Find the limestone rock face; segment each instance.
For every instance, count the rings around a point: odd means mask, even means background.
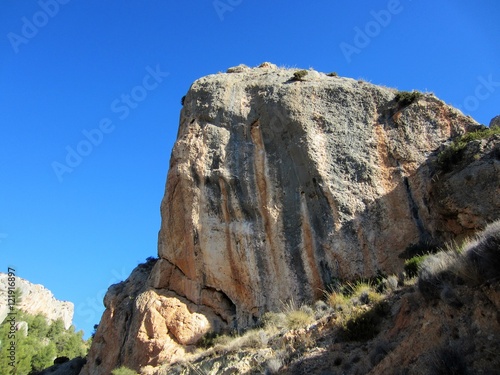
[[[33,284],[22,278],[16,277],[16,288],[19,288],[21,292],[21,302],[18,306],[19,309],[29,314],[35,315],[40,313],[46,316],[49,321],[54,321],[60,318],[63,322],[66,330],[71,326],[74,312],[74,305],[70,302],[57,300],[51,292],[43,286],[38,284]],[[0,273],[0,297],[1,301],[7,301],[8,285],[8,275],[4,273]],[[0,323],[4,320],[8,312],[8,307],[4,302],[0,306]]]
[[[102,317],[92,343],[87,362],[82,374],[110,374],[112,370],[123,364],[137,369],[141,366],[157,366],[165,362],[182,358],[185,352],[207,332],[212,328],[210,321],[216,321],[217,317],[209,308],[197,305],[173,292],[163,289],[156,289],[151,287],[150,274],[155,261],[152,260],[137,267],[126,281],[111,286],[106,295],[104,301],[106,309]]]
[[[466,148],[460,152],[460,159],[451,170],[436,176],[430,195],[430,205],[434,210],[434,215],[436,215],[435,230],[440,236],[450,241],[453,240],[457,241],[476,232],[478,228],[483,228],[500,217],[500,135],[496,134],[487,139],[478,140],[468,143]]]
[[[415,99],[413,103],[403,105],[394,99],[397,91],[346,78],[332,77],[310,70],[301,82],[291,79],[294,71],[264,65],[260,68],[238,73],[212,75],[196,81],[187,94],[181,116],[178,138],[172,154],[165,195],[161,207],[163,221],[159,237],[159,255],[162,259],[153,270],[156,288],[172,290],[198,305],[209,306],[222,318],[220,324],[231,327],[243,327],[253,324],[263,312],[279,308],[281,302],[290,299],[301,301],[320,297],[327,284],[334,278],[351,278],[372,276],[379,272],[392,273],[401,270],[402,260],[399,256],[407,247],[429,242],[435,235],[434,221],[426,200],[431,188],[432,168],[428,160],[448,138],[478,127],[476,122],[428,94]]]
[[[159,261],[136,269],[126,282],[112,286],[105,297],[106,309],[96,334],[83,375],[108,374],[113,368],[123,365],[136,369],[179,358],[206,332],[241,329],[255,324],[264,312],[279,309],[286,300],[310,302],[320,297],[331,280],[375,276],[379,271],[388,274],[401,272],[404,252],[410,248],[441,244],[451,236],[472,233],[500,215],[498,202],[484,197],[499,191],[498,161],[493,151],[499,142],[484,141],[475,160],[465,159],[462,169],[444,173],[436,164],[437,155],[452,137],[481,128],[475,121],[431,95],[411,95],[409,100],[398,100],[397,91],[350,79],[330,76],[310,70],[300,81],[293,79],[295,70],[285,69],[266,63],[253,69],[243,66],[228,69],[228,73],[207,76],[195,81],[184,99],[177,140],[172,152],[165,193],[161,206],[162,221],[158,243]],[[486,191],[472,193],[477,186]]]

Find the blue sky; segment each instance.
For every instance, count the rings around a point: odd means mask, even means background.
[[[243,63],[253,67],[267,60],[281,66],[317,69],[401,89],[429,91],[485,124],[500,113],[500,23],[500,4],[497,0],[471,1],[459,0],[427,1],[405,0],[344,2],[320,0],[314,2],[237,0],[174,2],[155,0],[49,0],[31,1],[1,0],[0,6],[0,272],[6,272],[9,266],[15,268],[18,276],[46,286],[59,298],[75,303],[74,325],[89,335],[103,312],[102,298],[108,285],[124,280],[135,266],[149,256],[156,256],[157,235],[160,224],[159,206],[163,195],[170,154],[177,132],[181,98],[195,79]]]

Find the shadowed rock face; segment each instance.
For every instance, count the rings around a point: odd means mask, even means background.
[[[431,95],[424,95],[405,106],[395,100],[397,91],[346,78],[332,77],[311,70],[302,81],[292,81],[294,70],[278,69],[270,63],[258,68],[229,70],[234,73],[207,76],[195,82],[184,99],[177,141],[172,152],[165,195],[161,205],[162,222],[158,245],[159,261],[142,277],[126,318],[115,320],[124,299],[114,285],[106,298],[107,309],[99,326],[84,374],[102,374],[121,364],[136,368],[172,359],[209,330],[240,329],[254,324],[265,311],[277,310],[285,300],[310,301],[319,297],[333,278],[353,278],[400,272],[403,261],[401,255],[406,249],[424,244],[440,244],[451,229],[442,223],[443,212],[452,208],[441,205],[439,215],[434,208],[433,179],[439,174],[434,165],[437,151],[450,138],[479,127],[477,123]],[[174,307],[179,313],[174,320],[169,316],[175,299],[184,307]],[[97,364],[96,357],[108,354],[107,365]],[[134,353],[155,353],[151,356],[133,357]],[[478,220],[467,231],[484,224]],[[121,345],[112,355],[108,348]],[[109,332],[116,332],[117,337],[112,339]]]

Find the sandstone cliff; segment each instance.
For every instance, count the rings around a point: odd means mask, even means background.
[[[74,305],[70,302],[57,300],[50,291],[43,286],[38,284],[33,284],[22,278],[16,277],[16,286],[21,292],[21,302],[17,307],[28,314],[35,315],[40,313],[46,316],[49,321],[54,321],[61,318],[63,322],[66,330],[71,326],[74,312]],[[0,297],[1,301],[7,301],[8,281],[8,275],[4,273],[0,273]],[[0,323],[4,320],[8,312],[8,306],[3,303],[0,306]]]
[[[172,152],[165,195],[161,205],[162,221],[158,244],[159,261],[140,266],[126,282],[111,287],[105,299],[106,310],[99,326],[83,374],[106,374],[119,365],[137,368],[179,358],[207,331],[238,330],[255,324],[264,312],[279,309],[283,301],[314,301],[334,278],[348,279],[401,272],[404,256],[415,249],[439,245],[451,238],[472,233],[500,216],[498,203],[484,198],[499,193],[498,157],[487,152],[497,148],[496,144],[483,144],[477,161],[481,168],[443,173],[436,164],[437,154],[451,138],[480,127],[476,122],[430,94],[421,95],[405,93],[356,80],[327,75],[310,70],[305,76],[293,78],[296,70],[279,69],[270,63],[257,68],[235,67],[226,73],[204,77],[194,83],[184,99],[177,141]],[[471,193],[479,185],[483,193]]]

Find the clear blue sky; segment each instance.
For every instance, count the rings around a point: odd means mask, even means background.
[[[307,68],[357,78],[400,89],[430,91],[486,125],[500,110],[500,4],[498,0],[470,1],[461,0],[321,1],[308,2],[284,0],[263,1],[235,0],[208,1],[112,0],[51,0],[31,1],[1,0],[0,8],[0,272],[6,272],[8,266],[14,267],[20,277],[45,285],[58,298],[75,302],[74,324],[88,336],[103,311],[102,298],[108,285],[125,279],[133,268],[149,256],[156,256],[157,233],[160,225],[159,205],[163,195],[170,154],[177,132],[181,98],[195,79],[243,63],[253,67],[267,60],[281,66]]]

